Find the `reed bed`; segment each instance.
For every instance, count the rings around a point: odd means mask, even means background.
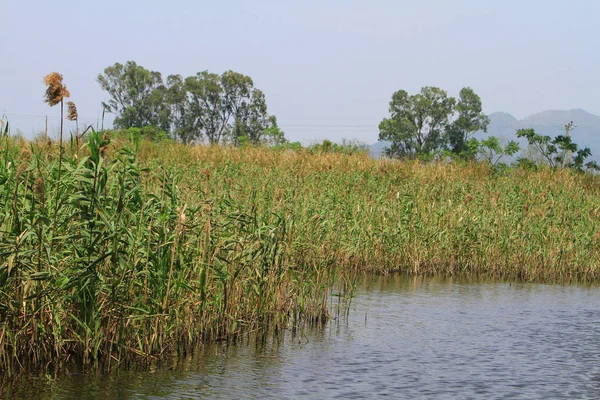
[[[223,147],[189,147],[178,150],[164,146],[157,147],[147,144],[142,157],[160,164],[177,165],[190,176],[201,176],[203,171],[211,171],[210,180],[205,180],[201,188],[217,197],[225,193],[239,203],[245,203],[286,216],[294,222],[289,244],[291,257],[299,263],[306,255],[321,257],[326,255],[332,258],[335,265],[348,269],[381,273],[399,272],[434,275],[470,275],[478,277],[541,282],[568,282],[599,281],[600,261],[598,221],[600,217],[600,186],[595,175],[542,168],[536,171],[514,169],[500,175],[483,162],[474,164],[405,162],[370,159],[367,154],[350,155],[281,151],[257,148],[239,149]]]
[[[358,272],[456,275],[542,282],[599,281],[599,186],[595,176],[543,169],[537,171],[513,170],[500,176],[484,164],[422,163],[370,159],[366,154],[351,155],[258,148],[186,146],[169,142],[154,143],[92,132],[81,149],[73,140],[62,153],[50,140],[27,142],[4,135],[0,142],[0,317],[0,370],[10,376],[23,369],[58,369],[72,362],[90,369],[158,359],[174,350],[185,353],[204,340],[220,340],[259,327],[285,328],[303,319],[320,320],[327,317],[333,287],[352,288],[351,275]]]

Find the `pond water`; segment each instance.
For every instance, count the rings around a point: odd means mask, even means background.
[[[548,399],[594,399],[600,397],[600,289],[596,287],[526,284],[482,283],[422,278],[383,277],[367,279],[360,284],[347,317],[327,323],[322,327],[307,329],[294,336],[289,333],[265,340],[251,339],[236,345],[220,344],[206,347],[192,358],[178,362],[171,367],[148,372],[121,372],[107,376],[68,374],[55,380],[31,379],[25,388],[9,394],[11,398],[102,399],[320,399],[422,398],[499,399],[507,398]]]

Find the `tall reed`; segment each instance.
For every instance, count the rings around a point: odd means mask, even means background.
[[[140,162],[135,143],[111,148],[109,135],[92,131],[89,135],[85,158],[77,158],[78,148],[65,155],[62,175],[57,174],[61,164],[60,150],[41,142],[25,143],[5,136],[1,143],[0,181],[4,207],[0,216],[0,368],[10,375],[23,368],[60,367],[65,363],[75,362],[88,368],[107,367],[135,359],[150,360],[176,348],[187,352],[201,340],[225,338],[261,324],[287,324],[291,314],[303,316],[322,313],[323,299],[318,289],[303,288],[301,293],[296,285],[320,274],[292,265],[288,247],[290,219],[280,213],[258,209],[257,203],[236,202],[227,192],[212,196],[202,190],[201,185],[192,188],[183,169]]]
[[[343,275],[358,272],[460,275],[544,282],[599,281],[600,274],[598,183],[595,176],[548,170],[532,171],[516,170],[501,176],[484,165],[428,164],[373,160],[364,154],[346,155],[261,148],[195,147],[168,142],[157,143],[91,131],[85,148],[66,148],[61,176],[61,150],[45,142],[28,142],[5,135],[0,139],[0,315],[0,368],[7,376],[27,368],[57,369],[73,362],[90,369],[157,359],[172,351],[188,352],[202,341],[228,338],[260,326],[284,327],[302,320],[326,319],[332,288],[353,286]]]

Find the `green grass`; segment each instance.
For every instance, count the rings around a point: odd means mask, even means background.
[[[484,164],[428,164],[370,159],[366,154],[341,154],[261,148],[188,147],[169,142],[136,144],[118,135],[111,140],[93,132],[86,147],[66,146],[58,181],[60,158],[56,144],[40,141],[28,142],[4,136],[0,143],[0,303],[0,369],[10,376],[23,369],[56,369],[73,362],[91,369],[156,359],[173,350],[188,351],[202,341],[226,338],[257,327],[285,327],[304,319],[320,319],[326,316],[332,287],[352,287],[348,276],[357,272],[453,275],[542,282],[599,281],[599,187],[594,176],[542,169],[534,172],[515,169],[500,177]]]

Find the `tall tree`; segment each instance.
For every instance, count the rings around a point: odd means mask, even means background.
[[[395,92],[389,105],[390,117],[383,120],[379,126],[379,140],[392,141],[391,147],[386,150],[386,155],[394,157],[412,157],[433,152],[442,148],[445,143],[445,133],[450,117],[454,111],[455,99],[447,96],[447,92],[435,87],[423,87],[420,93],[410,96],[406,91],[402,90]]]
[[[269,144],[276,145],[287,143],[287,139],[285,137],[284,131],[279,128],[277,121],[276,116],[270,114],[267,125],[263,130],[258,142],[261,143],[265,143]]]
[[[232,122],[225,133],[226,139],[238,145],[240,138],[248,138],[253,128],[252,124],[257,117],[261,117],[257,113],[263,112],[266,118],[266,103],[262,94],[258,89],[254,89],[252,79],[248,76],[231,71],[227,71],[221,77],[221,82],[225,98],[223,105],[231,114]]]
[[[448,127],[448,138],[452,153],[475,157],[475,154],[469,154],[469,149],[468,142],[476,132],[481,131],[487,132],[487,127],[490,121],[489,117],[482,112],[482,103],[480,98],[470,87],[465,87],[460,92],[458,102],[456,103],[455,110],[459,115]]]
[[[110,100],[102,105],[105,110],[116,114],[115,127],[123,128],[152,126],[167,131],[185,143],[201,140],[214,144],[227,142],[237,144],[244,140],[254,143],[279,143],[285,140],[274,116],[268,115],[265,94],[255,87],[250,77],[233,71],[228,71],[220,75],[204,71],[184,79],[181,75],[168,75],[165,85],[159,72],[150,71],[131,61],[123,65],[118,63],[105,69],[97,79],[103,89],[109,93]]]
[[[115,126],[121,128],[152,126],[162,129],[168,130],[170,123],[170,110],[165,100],[167,90],[163,83],[161,73],[148,70],[132,61],[123,64],[117,63],[105,69],[103,74],[98,75],[97,80],[103,90],[107,91],[110,97],[109,101],[103,104],[104,110],[116,114]]]
[[[184,78],[180,75],[170,75],[167,79],[167,90],[165,99],[170,109],[171,122],[170,130],[175,136],[180,139],[186,144],[193,140],[194,136],[193,125],[190,120],[191,114],[190,105],[186,91]]]
[[[243,138],[255,143],[264,142],[266,137],[273,135],[276,120],[268,115],[264,94],[253,86],[253,82],[250,77],[231,71],[226,72],[220,76],[216,74],[203,71],[191,77],[186,78],[183,84],[183,90],[185,94],[185,100],[181,97],[176,98],[185,103],[178,106],[183,119],[179,122],[180,126],[178,136],[184,140],[193,140],[204,139],[211,144],[218,144],[226,140],[236,144]],[[179,89],[173,89],[174,94]]]
[[[285,141],[283,133],[278,127],[276,117],[268,114],[267,109],[266,100],[263,92],[258,89],[253,89],[247,92],[247,98],[238,104],[235,110],[235,122],[231,134],[231,139],[235,144],[242,140],[246,140],[254,144],[268,143],[275,144],[279,144]]]
[[[203,71],[193,76],[187,77],[184,82],[184,87],[189,103],[189,116],[185,122],[185,131],[189,132],[192,139],[200,139],[204,136],[210,144],[216,144],[220,142],[222,136],[227,129],[229,120],[231,116],[230,107],[227,106],[226,99],[219,75],[207,71]]]

